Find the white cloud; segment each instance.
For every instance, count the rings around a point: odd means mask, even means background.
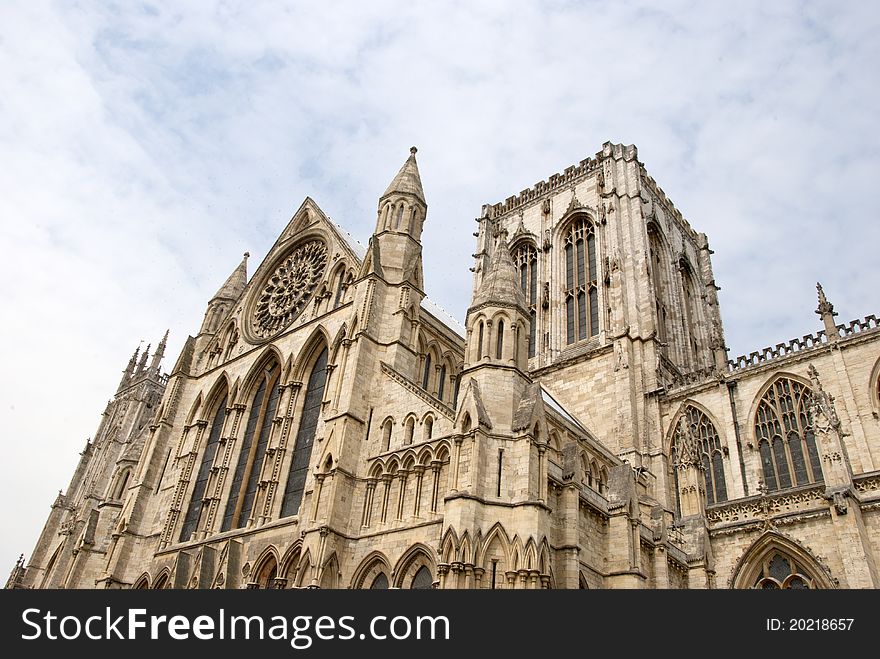
[[[31,550],[56,489],[65,488],[77,457],[136,342],[155,341],[170,326],[169,364],[201,320],[205,302],[248,249],[258,261],[306,194],[364,242],[373,227],[376,200],[415,143],[430,211],[424,235],[427,288],[434,299],[461,318],[470,298],[470,236],[481,204],[499,201],[594,153],[605,140],[637,144],[649,171],[697,229],[710,236],[728,340],[735,354],[818,330],[813,285],[820,278],[844,320],[876,311],[880,275],[872,265],[880,235],[870,194],[880,166],[876,120],[880,103],[873,75],[880,60],[880,14],[871,3],[692,3],[443,3],[354,2],[329,6],[264,3],[176,3],[130,6],[5,3],[0,8],[0,216],[2,297],[7,311],[2,333],[5,452],[3,497],[19,501],[0,547],[0,569]]]

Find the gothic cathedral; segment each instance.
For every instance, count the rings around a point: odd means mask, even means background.
[[[425,296],[420,235],[428,214],[414,149],[379,200],[375,231],[364,248],[307,197],[250,278],[246,256],[209,302],[201,328],[189,337],[169,375],[160,369],[165,345],[132,357],[94,437],[85,447],[67,491],[56,498],[31,558],[16,565],[6,586],[30,588],[855,588],[880,588],[880,326],[875,315],[838,326],[832,305],[818,286],[821,330],[729,360],[707,238],[693,230],[639,162],[636,147],[606,143],[597,154],[499,203],[483,206],[479,216],[471,302],[463,327]]]

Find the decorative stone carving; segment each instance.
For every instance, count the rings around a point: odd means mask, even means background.
[[[290,325],[301,313],[323,275],[328,259],[327,247],[320,240],[311,240],[297,247],[281,261],[272,273],[268,276],[254,305],[251,322],[251,330],[258,338],[265,339],[270,338]]]
[[[811,381],[812,395],[809,408],[814,430],[819,433],[840,432],[840,422],[834,404],[834,398],[824,390],[819,380],[817,371],[811,363],[808,368],[808,374]]]
[[[690,426],[685,420],[680,424],[677,438],[674,464],[676,467],[699,466],[700,455],[696,437],[692,431]]]

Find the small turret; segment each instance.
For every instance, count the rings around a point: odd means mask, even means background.
[[[421,290],[423,286],[421,247],[420,241],[427,210],[425,199],[415,156],[417,149],[412,147],[409,156],[378,202],[377,221],[375,232],[371,239],[370,252],[367,259],[368,271],[379,273],[391,284],[410,284]]]

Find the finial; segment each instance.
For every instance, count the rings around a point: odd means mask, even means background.
[[[246,251],[243,255],[244,259],[248,259],[250,257],[250,253]]]
[[[833,317],[838,315],[834,310],[833,304],[829,302],[820,283],[817,282],[816,286],[818,295],[818,309],[814,312],[822,318],[825,328],[826,335],[829,341],[837,341],[839,338],[839,332]]]
[[[417,152],[417,148],[416,146],[412,146],[410,149],[410,153],[414,156]]]
[[[829,302],[824,292],[822,285],[818,281],[816,285],[818,296],[819,305],[816,311],[817,315],[823,315],[829,312],[833,317],[838,315],[833,308],[833,304]]]

